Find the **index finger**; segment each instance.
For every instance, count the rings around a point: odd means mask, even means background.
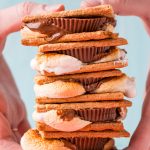
[[[24,2],[8,8],[4,9],[0,11],[0,19],[1,23],[0,34],[2,36],[6,35],[12,32],[16,32],[16,31],[20,30],[22,17],[24,17],[26,15],[33,15],[46,12],[59,11],[65,10],[64,9],[64,5],[61,4],[57,5],[50,5],[40,4],[29,2]]]

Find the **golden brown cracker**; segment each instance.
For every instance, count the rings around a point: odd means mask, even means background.
[[[98,123],[93,123],[77,131],[100,131],[109,130],[118,131],[122,131],[124,130],[123,123],[119,122],[111,122],[107,123],[101,122],[96,122]],[[40,131],[48,131],[55,132],[59,132],[59,131],[43,123],[36,123],[36,128]]]
[[[63,43],[47,44],[39,46],[39,52],[57,51],[62,50],[68,50],[74,48],[90,47],[99,47],[112,46],[116,46],[125,45],[127,44],[127,40],[123,38],[118,38],[116,39],[108,39],[93,41],[76,42],[64,43]]]
[[[41,15],[31,16],[25,16],[22,21],[25,23],[34,22],[45,19],[61,17],[98,17],[103,16],[110,17],[114,17],[114,13],[111,5],[98,5],[100,6],[92,7],[84,9],[69,10],[65,11],[53,12]]]
[[[125,131],[113,131],[107,130],[109,131],[94,132],[96,131],[84,132],[79,131],[77,132],[47,132],[41,131],[39,132],[42,137],[47,139],[56,138],[66,138],[73,137],[71,138],[76,137],[87,137],[91,138],[89,137],[109,138],[114,138],[125,137],[129,137],[130,135],[127,131],[123,130]]]
[[[59,39],[54,40],[53,41],[51,37],[40,37],[36,38],[38,37],[32,38],[23,38],[21,41],[22,44],[28,46],[37,46],[50,43],[55,43],[72,42],[77,42],[82,41],[97,40],[111,38],[115,39],[119,36],[118,35],[117,33],[114,33],[106,31],[97,31],[95,32],[86,32],[70,34],[67,34],[59,38]]]
[[[47,97],[43,98],[45,97],[40,98],[36,98],[36,103],[43,104],[47,104],[52,103],[50,104],[61,103],[67,103],[82,102],[90,102],[103,101],[107,101],[111,100],[109,101],[114,100],[112,101],[123,100],[124,98],[124,94],[120,92],[115,92],[117,93],[110,93],[94,94],[87,94],[79,96],[68,98],[45,98]]]
[[[93,64],[86,65],[81,67],[80,70],[75,71],[67,73],[64,74],[75,74],[82,73],[93,72],[97,72],[107,70],[117,69],[122,68],[128,66],[128,61],[126,60],[119,60],[117,61],[107,62],[103,63]],[[51,73],[44,71],[44,74],[42,75],[49,76],[57,76],[53,73]]]
[[[39,112],[44,112],[54,109],[70,109],[77,110],[81,109],[94,108],[110,108],[125,107],[129,107],[133,104],[129,101],[125,100],[119,100],[117,101],[108,101],[94,102],[78,103],[71,103],[55,104],[36,104],[36,111]]]
[[[35,82],[36,83],[40,85],[48,83],[54,82],[58,80],[63,80],[78,79],[93,78],[104,78],[109,77],[120,76],[124,74],[119,70],[106,70],[108,71],[92,72],[88,73],[74,74],[69,75],[53,76],[51,77],[39,75],[35,76],[34,80]]]

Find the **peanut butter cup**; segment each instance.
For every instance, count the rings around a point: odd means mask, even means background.
[[[69,137],[71,138],[67,138],[63,139],[75,145],[76,146],[76,150],[103,150],[105,145],[110,139],[111,138],[96,138],[92,137],[94,138],[82,137],[75,137],[73,138]]]
[[[113,26],[113,28],[116,24],[115,20],[113,18],[101,17],[99,18],[52,18],[48,20],[42,20],[38,22],[25,23],[24,27],[25,26],[31,30],[31,31],[35,32],[39,32],[39,33],[47,35],[47,37],[52,37],[52,40],[58,39],[59,38],[66,34],[76,33],[87,32],[99,31],[100,30],[106,31],[109,25]]]

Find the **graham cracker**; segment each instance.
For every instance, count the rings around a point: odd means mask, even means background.
[[[75,74],[82,73],[93,72],[97,72],[106,70],[110,70],[122,68],[128,66],[128,60],[119,60],[117,61],[108,62],[104,63],[92,64],[86,65],[81,67],[80,70],[75,71],[67,73],[64,73],[64,75],[67,74]],[[44,71],[43,75],[48,76],[57,76],[53,73],[51,73]]]
[[[122,131],[124,130],[123,123],[119,122],[112,122],[108,123],[98,122],[97,123],[93,123],[77,131],[100,131],[109,130],[118,131]],[[58,132],[59,132],[59,131],[43,123],[38,123],[37,121],[36,126],[37,130],[42,131]]]
[[[112,101],[117,100],[115,101],[119,100],[123,100],[124,98],[124,94],[120,92],[115,92],[117,93],[110,93],[94,94],[87,94],[79,96],[68,98],[48,98],[44,97],[40,98],[36,98],[36,103],[43,104],[50,104],[69,103],[84,102],[90,102],[105,101],[114,100]]]
[[[73,42],[85,41],[94,40],[106,39],[111,38],[115,39],[119,36],[118,35],[117,33],[113,33],[108,31],[97,31],[95,32],[86,32],[70,34],[67,34],[53,41],[52,38],[53,37],[43,37],[27,38],[23,38],[21,41],[22,44],[28,46],[37,46],[50,43],[56,43]]]
[[[106,70],[108,71],[93,72],[89,73],[73,74],[69,75],[53,76],[51,77],[39,75],[35,76],[34,80],[35,82],[36,83],[40,85],[48,83],[50,83],[54,82],[58,80],[63,80],[74,79],[78,79],[93,78],[104,78],[109,77],[120,76],[124,74],[119,70]]]
[[[125,137],[129,137],[130,135],[127,131],[123,130],[125,131],[113,131],[109,130],[107,131],[103,131],[99,132],[91,131],[90,132],[86,131],[82,132],[83,131],[73,132],[49,132],[41,131],[39,132],[42,137],[43,138],[47,139],[60,138],[79,137],[87,137],[91,138],[89,137],[93,138],[91,137],[104,138],[114,138]]]
[[[119,38],[115,39],[108,39],[93,41],[89,41],[77,42],[61,43],[50,44],[40,45],[39,48],[39,52],[57,51],[62,50],[68,50],[74,48],[89,47],[100,47],[111,46],[115,46],[126,45],[128,43],[126,39],[122,38]]]
[[[50,12],[46,14],[41,15],[29,16],[25,16],[22,21],[25,23],[34,22],[36,22],[40,20],[45,19],[61,17],[98,17],[103,16],[110,17],[114,17],[114,13],[112,7],[113,6],[107,5],[98,5],[100,6],[92,7],[84,9],[69,10],[65,11],[54,12]]]
[[[77,110],[81,109],[96,108],[110,108],[125,107],[130,107],[132,104],[132,102],[125,100],[120,100],[116,101],[108,101],[94,102],[78,103],[71,103],[55,104],[36,104],[36,106],[35,107],[37,112],[44,112],[54,109],[70,109]]]

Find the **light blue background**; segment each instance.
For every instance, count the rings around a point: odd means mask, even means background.
[[[137,83],[137,97],[133,99],[133,106],[129,109],[127,118],[124,122],[127,130],[132,134],[136,128],[140,118],[141,111],[143,100],[143,96],[145,83],[148,70],[148,62],[150,54],[150,38],[147,34],[142,23],[139,18],[133,17],[117,17],[118,21],[117,30],[120,34],[120,36],[127,38],[130,43],[125,47],[128,52],[129,66],[124,71],[131,76],[135,76]],[[33,111],[34,101],[33,83],[33,79],[35,72],[31,70],[30,65],[30,60],[33,58],[37,51],[37,48],[27,47],[20,45],[20,36],[18,32],[9,36],[6,44],[4,54],[11,69],[21,94],[22,98],[25,102],[28,113],[28,117],[30,121],[32,126],[34,126],[34,122],[32,120],[31,115]],[[81,1],[79,0],[42,0],[38,0],[35,2],[40,2],[52,4],[60,3],[64,3],[67,9],[71,9],[78,8]],[[22,2],[22,0],[1,0],[0,9],[13,5],[17,3]],[[120,139],[116,140],[118,148],[120,149],[128,145],[129,139]]]

